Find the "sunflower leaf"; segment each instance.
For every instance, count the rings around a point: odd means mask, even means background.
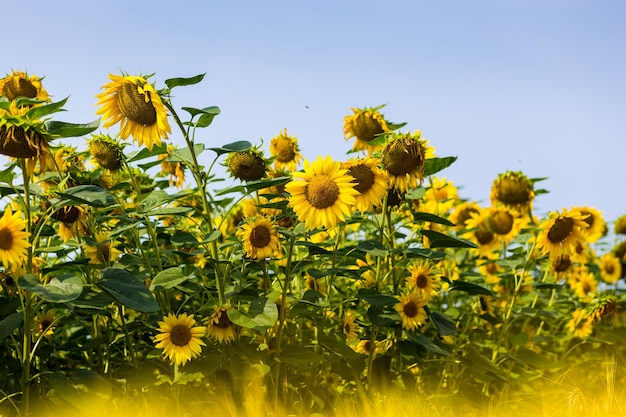
[[[379,293],[376,289],[372,288],[362,288],[357,291],[357,296],[362,299],[366,301],[372,305],[381,306],[392,306],[400,302],[398,299],[392,296]]]
[[[493,296],[493,293],[488,289],[484,287],[477,284],[465,281],[457,280],[453,280],[449,291],[455,291],[453,290],[463,291],[469,294],[474,295],[482,295]]]
[[[456,325],[454,321],[446,315],[438,311],[430,311],[427,306],[425,308],[428,314],[430,319],[438,333],[440,337],[448,336],[457,333]]]
[[[449,226],[455,226],[455,224],[447,219],[440,217],[430,213],[424,212],[414,212],[413,217],[415,221],[422,221],[434,223],[441,224]]]
[[[68,189],[63,192],[58,192],[59,196],[82,204],[86,204],[93,207],[109,207],[115,204],[115,199],[108,191],[99,187],[92,185],[80,185]]]
[[[223,154],[234,152],[241,152],[246,151],[252,148],[252,144],[248,141],[239,141],[227,144],[219,148],[209,148],[216,152],[219,156]]]
[[[430,158],[425,160],[424,167],[424,171],[423,175],[428,176],[432,175],[446,168],[456,161],[457,157],[453,155],[453,157]]]
[[[171,89],[178,86],[187,86],[196,84],[202,81],[206,74],[207,73],[203,73],[192,77],[188,77],[184,78],[180,77],[167,79],[163,82]]]
[[[422,234],[427,237],[430,241],[430,248],[477,248],[478,246],[472,242],[465,240],[451,237],[442,233],[430,230],[422,230]]]
[[[40,119],[45,116],[63,110],[62,107],[67,103],[68,97],[60,101],[32,108],[27,111],[26,116],[32,120],[36,119]]]
[[[35,275],[27,274],[18,279],[18,285],[24,289],[37,295],[47,301],[54,303],[61,303],[71,301],[77,298],[81,295],[83,288],[83,283],[79,277],[68,274],[53,278],[44,286]]]
[[[177,162],[181,161],[184,162],[188,165],[194,165],[193,159],[194,160],[189,147],[184,147],[186,148],[174,149],[171,153],[171,155],[168,161]],[[205,149],[204,144],[194,144],[193,148],[196,159]]]
[[[12,332],[22,324],[23,318],[23,313],[13,313],[1,320],[0,323],[0,341],[4,339],[9,336]]]
[[[115,268],[105,268],[102,272],[102,279],[96,283],[97,286],[106,291],[119,302],[128,307],[141,312],[153,312],[159,310],[159,306],[156,300],[145,284],[126,270]]]
[[[100,124],[100,118],[90,123],[82,124],[77,124],[52,120],[45,123],[45,126],[48,132],[53,136],[61,138],[73,137],[77,137],[89,134],[99,128]]]
[[[289,177],[277,177],[279,178],[263,179],[254,181],[250,181],[246,182],[245,186],[248,193],[252,193],[252,192],[272,187],[285,184],[292,179]]]
[[[184,275],[181,268],[177,267],[173,267],[164,270],[158,273],[152,280],[150,284],[150,291],[163,290],[167,289],[172,288],[185,281],[189,279],[189,276]]]

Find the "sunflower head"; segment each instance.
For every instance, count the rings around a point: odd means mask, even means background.
[[[122,167],[123,157],[122,147],[108,135],[93,135],[88,143],[91,154],[96,163],[106,169],[113,171],[117,171]]]
[[[277,170],[285,169],[289,171],[295,171],[299,162],[303,159],[299,149],[296,137],[288,135],[286,127],[280,134],[272,138],[270,144],[270,154],[275,157],[274,165]]]
[[[252,217],[247,219],[245,223],[241,226],[237,232],[237,236],[243,240],[243,247],[247,257],[253,259],[259,260],[269,258],[278,255],[281,247],[278,235],[274,222],[268,217]]]
[[[541,223],[539,227],[538,244],[543,254],[547,254],[553,258],[562,254],[566,254],[570,255],[575,254],[577,245],[581,245],[586,243],[582,230],[587,228],[588,224],[584,222],[584,217],[577,211],[570,211],[564,209],[561,213],[557,212],[551,212],[548,219]]]
[[[393,135],[391,139],[385,146],[382,151],[382,166],[388,172],[392,186],[393,186],[404,192],[416,187],[422,181],[425,157],[423,144],[421,140],[421,133],[418,131],[412,134]]]
[[[356,197],[357,202],[356,206],[359,211],[364,212],[370,211],[375,207],[380,207],[387,191],[387,184],[388,180],[385,172],[378,168],[379,159],[369,156],[363,159],[353,159],[343,164],[343,168],[347,170],[347,174],[354,178],[354,187],[359,193]]]
[[[264,159],[259,151],[255,150],[249,150],[247,151],[233,152],[228,155],[226,162],[227,169],[231,174],[234,177],[244,181],[253,181],[262,179],[265,176],[267,169]]]
[[[615,284],[619,280],[622,275],[622,265],[620,261],[614,254],[610,253],[605,253],[600,259],[599,268],[600,266],[600,275],[603,281],[609,284]]]
[[[29,241],[30,233],[25,231],[27,221],[22,218],[22,212],[18,210],[13,214],[10,205],[5,208],[4,214],[0,219],[0,260],[7,269],[13,266],[21,266],[27,254],[27,248],[31,246]]]
[[[466,222],[472,218],[472,214],[477,215],[479,214],[481,209],[479,205],[473,202],[464,202],[455,207],[451,215],[450,219],[456,226],[461,227],[465,227]]]
[[[390,130],[387,122],[379,111],[384,106],[380,106],[375,108],[352,108],[353,114],[344,117],[344,135],[346,139],[357,137],[353,148],[355,150],[367,150],[371,152],[376,148],[369,144],[380,135]]]
[[[622,215],[615,221],[614,228],[615,233],[618,234],[626,235],[626,215]]]
[[[12,102],[9,107],[0,109],[0,153],[11,157],[24,159],[29,158],[41,157],[45,154],[49,148],[48,143],[49,136],[42,121],[38,119],[31,119],[29,115],[27,107],[17,107],[16,102]]]
[[[180,365],[184,365],[193,358],[200,356],[202,347],[206,345],[202,340],[206,330],[204,326],[195,326],[196,322],[192,315],[188,315],[184,313],[177,315],[170,313],[158,322],[159,326],[159,333],[155,338],[157,349],[163,349],[163,353],[165,357],[169,358],[172,364]]]
[[[227,312],[231,308],[230,306],[224,307],[220,307],[214,306],[214,312],[210,318],[207,330],[207,335],[212,339],[220,343],[228,344],[236,338],[236,334],[234,324],[229,318]]]
[[[399,314],[402,320],[402,327],[408,330],[415,330],[420,328],[426,323],[428,316],[424,307],[426,306],[427,302],[418,292],[412,290],[412,292],[402,295],[399,302],[394,307]]]
[[[508,172],[499,175],[492,185],[490,197],[493,205],[501,204],[510,208],[515,209],[522,210],[531,206],[535,195],[532,182],[521,172],[506,171]]]
[[[584,218],[584,221],[588,226],[582,230],[588,243],[592,243],[597,241],[604,235],[606,234],[607,230],[606,224],[600,211],[592,207],[585,206],[583,207],[577,207],[572,210],[578,211]]]
[[[0,96],[4,96],[10,101],[12,101],[19,97],[24,97],[33,99],[37,99],[45,101],[50,101],[48,94],[41,84],[41,78],[34,75],[29,76],[27,73],[20,71],[12,71],[11,74],[0,80]]]
[[[120,76],[109,74],[110,82],[102,87],[105,91],[96,96],[99,100],[97,104],[101,106],[96,113],[102,115],[105,120],[103,126],[107,128],[120,122],[120,137],[125,140],[130,136],[141,145],[145,144],[150,151],[154,145],[160,145],[171,131],[165,106],[159,94],[147,80],[148,77],[138,76]]]

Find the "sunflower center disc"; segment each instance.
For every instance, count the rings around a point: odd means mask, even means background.
[[[177,346],[184,346],[188,344],[191,340],[192,336],[190,329],[186,326],[182,325],[177,325],[172,328],[170,335],[171,342]]]
[[[264,226],[257,226],[251,231],[250,240],[252,245],[257,248],[263,248],[270,243],[271,235],[269,230]]]
[[[477,209],[470,207],[464,209],[459,213],[458,218],[458,224],[456,225],[465,225],[466,221],[471,219],[472,218],[472,214],[478,214],[479,212]]]
[[[405,315],[409,318],[413,318],[417,316],[418,311],[418,307],[416,303],[412,301],[410,301],[403,306],[403,311]]]
[[[356,179],[356,185],[353,187],[362,194],[366,193],[374,184],[375,175],[372,170],[368,166],[362,165],[356,165],[348,169],[348,174],[352,176]]]
[[[318,209],[323,209],[331,206],[338,200],[340,189],[332,178],[326,175],[320,175],[311,179],[307,185],[305,192],[306,199],[312,206]]]
[[[574,226],[574,221],[570,218],[559,218],[555,220],[554,225],[550,229],[547,235],[548,240],[553,243],[560,243],[564,241],[570,234]]]
[[[19,80],[11,82],[6,83],[3,87],[1,95],[7,97],[11,101],[20,96],[30,98],[35,98],[37,95],[37,88],[28,80],[21,78]]]
[[[384,131],[380,123],[369,115],[361,114],[356,117],[353,129],[353,132],[358,139],[365,142],[369,142],[375,139],[377,135],[383,133]]]
[[[0,249],[3,250],[8,251],[12,249],[13,247],[13,234],[9,228],[5,227],[1,229],[0,230]]]
[[[218,322],[216,326],[221,329],[225,329],[231,326],[232,322],[228,317],[227,313],[224,309],[220,314]]]
[[[514,221],[513,216],[509,213],[505,211],[498,211],[491,215],[488,221],[489,226],[494,233],[501,235],[505,235],[509,233],[512,229]]]
[[[391,174],[395,176],[405,175],[417,170],[423,162],[423,157],[419,143],[411,140],[398,140],[387,146],[383,153],[382,163],[386,170]]]
[[[489,243],[493,240],[494,236],[491,232],[484,230],[479,230],[475,232],[475,236],[479,244],[484,245]]]
[[[554,264],[554,268],[556,272],[562,272],[567,270],[571,265],[571,261],[568,255],[564,254],[566,255],[559,256],[556,260]]]
[[[157,113],[155,108],[150,99],[146,100],[145,95],[140,93],[137,90],[137,86],[133,83],[124,83],[119,88],[117,96],[118,105],[122,114],[133,122],[139,124],[146,126],[154,125],[157,121]]]
[[[511,205],[515,205],[528,203],[530,199],[529,190],[526,184],[519,179],[507,178],[501,182],[499,190],[499,200],[505,204]]]
[[[286,139],[282,139],[277,145],[277,160],[280,162],[285,163],[293,161],[296,155],[292,145],[291,141]]]
[[[419,274],[416,278],[416,286],[421,289],[423,289],[427,287],[428,283],[428,277],[423,274]]]
[[[588,225],[588,228],[590,228],[593,226],[594,222],[594,215],[591,213],[583,211],[581,211],[581,214],[586,216],[584,220]]]

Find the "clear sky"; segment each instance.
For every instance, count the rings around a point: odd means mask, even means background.
[[[344,161],[351,144],[343,139],[343,118],[354,107],[388,105],[382,110],[388,121],[409,123],[403,130],[421,130],[440,156],[458,156],[458,161],[441,173],[460,187],[460,195],[487,205],[492,180],[507,170],[521,171],[530,177],[549,177],[538,185],[551,193],[538,196],[535,207],[538,214],[584,204],[601,210],[609,222],[626,213],[625,177],[626,145],[624,130],[626,114],[626,3],[622,0],[539,0],[371,1],[367,0],[301,1],[121,0],[109,1],[34,0],[5,2],[2,7],[3,57],[0,73],[16,69],[45,77],[44,86],[56,101],[70,95],[62,121],[85,122],[96,120],[95,97],[110,73],[154,73],[158,89],[166,78],[208,74],[200,85],[175,89],[174,106],[219,106],[222,112],[199,139],[212,147],[242,139],[258,144],[262,138],[267,151],[270,139],[284,128],[299,139],[302,152],[309,160],[325,154]],[[171,141],[182,146],[182,138],[173,134]]]

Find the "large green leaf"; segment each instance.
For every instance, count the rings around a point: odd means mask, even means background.
[[[218,154],[218,156],[224,154],[232,152],[239,152],[246,151],[252,148],[252,144],[247,141],[239,141],[227,144],[219,148],[209,148]]]
[[[172,151],[169,160],[174,162],[179,161],[185,162],[188,165],[192,165],[194,160],[189,147],[183,147],[185,148],[176,149]],[[205,149],[204,144],[200,143],[198,144],[194,144],[193,148],[196,159]]]
[[[57,121],[49,121],[45,123],[46,128],[50,134],[56,137],[66,138],[69,137],[78,137],[86,135],[98,129],[100,125],[100,118],[90,123],[83,124],[79,124]]]
[[[438,158],[434,158],[426,159],[424,165],[424,171],[423,175],[428,176],[432,175],[446,168],[456,161],[457,157],[444,157]]]
[[[317,363],[322,361],[323,357],[317,353],[310,349],[303,346],[300,346],[293,344],[285,346],[285,347],[280,354],[281,355],[275,359],[280,362],[298,365],[303,365],[311,363]]]
[[[207,73],[203,73],[192,77],[179,77],[167,79],[163,82],[171,89],[178,86],[187,86],[196,84],[202,81],[206,74]]]
[[[20,313],[13,313],[1,320],[0,323],[0,341],[4,339],[9,336],[12,332],[22,324],[23,320],[23,315]]]
[[[357,293],[358,297],[366,301],[372,305],[381,306],[392,306],[400,302],[398,299],[392,296],[379,293],[377,289],[371,288],[360,288]]]
[[[181,268],[177,267],[172,267],[174,268],[169,268],[160,272],[152,279],[150,287],[151,291],[167,289],[172,288],[176,286],[189,279],[189,276],[184,275]]]
[[[66,376],[63,372],[57,371],[48,376],[48,381],[50,385],[54,390],[54,394],[59,396],[62,399],[87,415],[100,414],[100,410],[108,404],[112,393],[112,388],[110,383],[105,379],[96,373],[86,369],[78,369],[72,372],[72,376]]]
[[[169,194],[162,190],[155,190],[149,194],[146,198],[141,201],[137,208],[137,213],[142,214],[149,214],[148,212],[155,208],[168,202],[172,199]]]
[[[457,329],[454,321],[443,313],[436,311],[431,311],[427,309],[431,323],[433,324],[438,333],[440,337],[448,336],[456,333]]]
[[[423,212],[416,212],[412,214],[415,221],[422,221],[434,223],[441,224],[448,226],[455,226],[455,224],[447,219],[437,216],[431,213]]]
[[[378,240],[367,240],[363,241],[360,241],[355,249],[365,252],[370,255],[375,257],[382,256],[387,256],[389,252]]]
[[[454,280],[448,291],[454,291],[454,290],[467,292],[468,294],[477,295],[484,295],[493,296],[493,293],[488,289],[477,284],[465,281],[458,280]]]
[[[477,245],[472,242],[462,239],[455,238],[436,231],[428,230],[422,230],[422,234],[429,238],[430,244],[430,248],[477,248]]]
[[[83,287],[82,281],[79,277],[71,275],[64,275],[52,278],[46,285],[42,284],[36,276],[31,274],[26,274],[18,279],[18,284],[21,288],[33,293],[45,300],[54,303],[61,303],[71,301],[77,298],[81,295]]]
[[[56,112],[60,111],[65,104],[67,102],[68,98],[63,99],[63,100],[31,108],[26,114],[31,120],[37,119],[41,119],[43,117]]]
[[[115,204],[115,199],[108,191],[94,185],[80,185],[68,189],[58,194],[62,197],[78,203],[100,208],[109,207]]]
[[[278,319],[278,310],[276,304],[272,301],[265,297],[261,297],[252,301],[247,313],[234,309],[227,310],[228,318],[234,323],[245,328],[256,329],[260,331],[264,331],[274,325]]]
[[[96,285],[109,293],[114,298],[121,303],[126,306],[141,312],[153,312],[159,310],[159,306],[152,294],[143,282],[127,271],[122,269],[112,268],[107,268],[102,271],[102,278]]]

